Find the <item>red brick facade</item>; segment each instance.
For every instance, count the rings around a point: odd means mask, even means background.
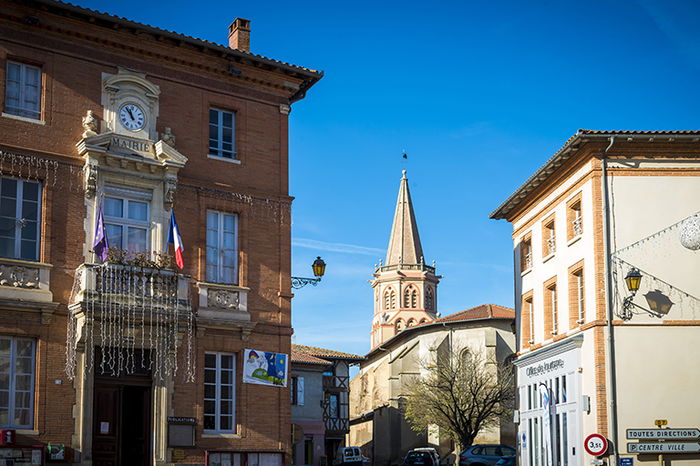
[[[321,77],[320,73],[57,2],[45,1],[0,2],[0,108],[5,109],[8,60],[41,67],[41,118],[33,122],[4,113],[0,119],[1,176],[38,181],[42,184],[41,226],[39,263],[50,264],[50,290],[54,297],[47,303],[0,298],[0,336],[29,337],[37,342],[32,429],[18,429],[17,444],[65,443],[68,457],[81,462],[91,461],[87,445],[77,440],[76,424],[81,408],[75,383],[65,376],[68,304],[77,270],[89,258],[87,240],[93,232],[92,199],[85,190],[85,160],[76,147],[86,129],[80,124],[89,109],[102,121],[104,104],[102,83],[105,75],[119,74],[121,68],[145,73],[145,79],[160,88],[157,135],[172,127],[178,152],[189,159],[177,174],[177,188],[173,202],[185,248],[183,273],[189,276],[192,311],[198,311],[198,282],[206,282],[206,218],[208,209],[238,214],[238,285],[247,289],[247,307],[251,326],[203,324],[195,319],[195,383],[185,383],[179,374],[166,392],[167,416],[196,418],[196,447],[172,449],[162,442],[163,452],[153,452],[159,445],[152,445],[149,464],[165,462],[204,463],[205,450],[228,450],[240,452],[279,452],[288,457],[290,450],[290,410],[288,389],[241,383],[244,348],[289,354],[291,349],[290,236],[290,206],[287,151],[289,106]],[[230,435],[203,435],[204,355],[206,351],[232,353],[236,361],[235,433]],[[235,113],[235,146],[239,163],[208,157],[209,107],[221,108]],[[158,232],[167,232],[168,225],[157,225]],[[186,365],[181,347],[180,366]]]

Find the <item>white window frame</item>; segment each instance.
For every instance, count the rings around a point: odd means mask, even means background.
[[[29,181],[5,177],[0,177],[0,190],[1,184],[7,180],[11,180],[17,183],[15,192],[16,200],[15,213],[14,246],[14,250],[13,254],[10,258],[33,261],[38,261],[39,257],[41,232],[42,215],[42,186],[40,182]],[[24,186],[28,184],[33,184],[38,186],[37,201],[37,215],[36,222],[37,224],[35,241],[36,245],[33,258],[22,258],[21,244],[22,242],[22,230],[26,224],[26,220],[23,214]],[[8,219],[11,217],[0,217]],[[35,201],[26,201],[30,203]]]
[[[555,335],[558,333],[557,310],[557,286],[558,285],[554,284],[547,288],[549,290],[551,302],[552,324],[552,329],[551,334]]]
[[[236,354],[232,353],[212,352],[205,352],[205,359],[204,370],[215,370],[215,383],[204,383],[204,385],[215,385],[215,398],[204,398],[204,401],[214,401],[215,409],[214,413],[207,413],[205,407],[204,416],[215,416],[215,429],[204,429],[204,433],[216,434],[221,433],[231,434],[236,432]],[[231,429],[221,429],[221,420],[223,416],[231,415]],[[225,385],[231,387],[231,398],[223,399],[221,396],[221,388]],[[232,365],[232,369],[223,368],[221,361],[223,356],[231,357]],[[222,373],[225,371],[231,371],[231,384],[222,384]],[[230,402],[231,409],[231,413],[221,413],[221,405],[224,400]],[[206,355],[211,355],[215,356],[215,367],[210,367],[206,365]]]
[[[0,336],[0,340],[10,340],[10,353],[8,399],[8,424],[0,424],[0,428],[32,429],[34,424],[34,400],[35,388],[36,366],[36,340],[28,338],[20,338],[5,336]],[[18,391],[25,393],[29,393],[29,423],[22,425],[13,423],[15,417],[16,405],[15,407],[17,389],[16,391],[16,379],[18,375],[30,375],[30,389]],[[31,374],[22,373],[20,374],[16,373],[17,349],[17,341],[27,341],[31,342]]]
[[[42,71],[41,67],[17,61],[8,61],[6,69],[5,90],[5,112],[8,114],[30,119],[33,120],[41,120],[42,84]],[[26,101],[26,88],[30,86],[27,79],[27,73],[29,69],[38,70],[38,91],[37,89],[38,98],[35,108],[30,108]],[[20,74],[20,79],[17,86],[18,90],[17,98],[19,107],[10,107],[8,103],[10,99],[10,91],[9,80],[10,72],[9,70],[11,66],[19,66]]]
[[[213,210],[207,210],[206,229],[207,229],[206,242],[206,280],[211,283],[217,283],[238,285],[239,277],[239,250],[238,243],[239,219],[237,214],[224,212]],[[234,242],[233,255],[234,259],[233,274],[233,278],[230,283],[224,280],[224,256],[226,251],[231,249],[224,248],[224,235],[231,232],[224,230],[225,221],[225,217],[229,217],[233,218],[234,228],[232,232],[234,236]],[[210,230],[216,232],[217,241],[216,248],[217,261],[216,268],[216,277],[211,276],[209,271],[212,264],[209,263],[208,249],[214,247],[208,243],[208,234]],[[217,224],[216,228],[210,228],[209,223],[209,213],[217,213]]]
[[[146,229],[146,248],[143,252],[150,253],[152,249],[151,238],[151,207],[152,193],[148,191],[112,186],[106,186],[103,198],[103,212],[105,225],[122,226],[122,245],[117,245],[113,243],[113,239],[108,236],[110,247],[118,247],[123,250],[129,250],[125,247],[128,243],[128,232],[129,228]],[[109,216],[104,208],[105,198],[120,199],[123,203],[122,217],[117,217]],[[131,202],[146,203],[146,220],[142,221],[128,218],[129,204]],[[142,251],[131,251],[134,252],[140,252]]]
[[[237,160],[236,143],[236,112],[213,107],[209,107],[209,119],[208,125],[210,128],[213,124],[211,121],[211,112],[216,112],[217,116],[217,121],[215,125],[217,130],[217,135],[215,140],[213,140],[209,137],[208,153],[210,157],[232,160]],[[224,149],[223,145],[224,143],[223,137],[225,129],[223,121],[225,113],[231,115],[231,150]]]
[[[585,320],[585,307],[584,284],[583,267],[581,269],[575,272],[574,275],[577,281],[576,285],[577,289],[577,298],[578,318],[577,323],[583,323]]]

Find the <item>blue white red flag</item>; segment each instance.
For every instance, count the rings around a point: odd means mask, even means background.
[[[175,254],[176,262],[179,268],[182,269],[184,268],[184,262],[183,258],[184,248],[182,241],[177,223],[174,214],[174,210],[171,210],[171,216],[168,243],[174,245]]]
[[[93,245],[93,249],[97,257],[103,262],[107,259],[109,246],[104,220],[102,206],[102,201],[100,200],[96,219],[95,234]]]

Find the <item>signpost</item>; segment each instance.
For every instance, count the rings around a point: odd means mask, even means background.
[[[608,442],[606,438],[599,434],[595,433],[586,437],[584,444],[584,448],[590,455],[595,456],[601,456],[607,451],[608,447]]]
[[[695,453],[700,452],[700,443],[692,443],[688,442],[686,443],[674,442],[661,442],[657,443],[627,443],[627,453],[648,454],[675,453]]]
[[[631,457],[622,457],[620,458],[619,459],[619,466],[633,466],[634,464],[634,459]]]
[[[626,439],[636,440],[669,439],[673,440],[684,439],[700,439],[700,429],[694,428],[683,429],[679,428],[670,428],[668,429],[627,429],[626,434]]]

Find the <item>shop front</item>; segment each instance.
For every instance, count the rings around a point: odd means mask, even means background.
[[[581,346],[583,342],[583,335],[578,335],[522,356],[514,362],[517,368],[519,425],[518,430],[518,444],[519,464],[526,466],[583,466],[583,453],[581,440],[582,407],[581,384]]]

